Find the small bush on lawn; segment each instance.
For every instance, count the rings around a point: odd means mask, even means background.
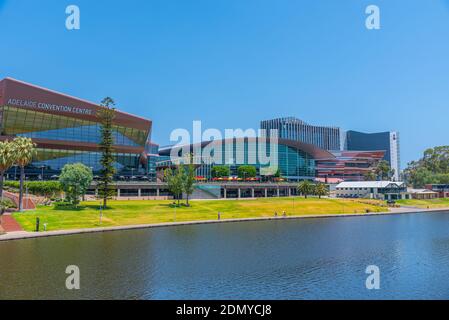
[[[0,214],[2,214],[8,209],[12,208],[16,208],[17,207],[15,203],[10,199],[9,198],[5,198],[2,200],[0,200]]]

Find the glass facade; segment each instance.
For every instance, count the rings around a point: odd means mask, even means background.
[[[53,175],[58,175],[64,164],[80,162],[91,168],[96,175],[101,168],[99,161],[101,156],[100,151],[84,150],[83,143],[98,144],[101,139],[99,123],[72,117],[40,112],[34,110],[24,109],[8,106],[2,106],[0,110],[1,135],[10,137],[19,136],[29,137],[33,139],[45,139],[46,145],[45,147],[38,145],[36,154],[32,162],[26,169],[26,175],[32,178],[43,175],[46,179]],[[113,129],[114,147],[120,151],[120,146],[133,147],[142,147],[142,152],[149,138],[149,130],[141,130],[129,127],[114,125]],[[146,174],[147,167],[140,165],[141,152],[116,152],[114,165],[117,170],[117,175]],[[59,143],[63,141],[68,142],[67,146],[61,147],[56,146],[46,147],[54,141]],[[14,168],[9,170],[8,174],[13,174],[18,171]]]
[[[2,108],[2,121],[1,134],[11,136],[23,136],[33,138],[37,138],[54,140],[75,141],[82,142],[99,143],[101,138],[100,133],[100,124],[90,121],[78,119],[70,117],[53,114],[49,114],[35,111],[6,106]],[[144,146],[148,136],[148,131],[140,130],[133,128],[118,126],[113,126],[113,132],[114,144],[118,145],[135,146]]]
[[[304,152],[300,150],[296,149],[292,147],[279,144],[278,149],[279,166],[281,175],[287,177],[291,180],[301,179],[303,177],[315,177],[315,161],[311,156]]]
[[[399,132],[389,132],[367,133],[352,131],[347,131],[346,138],[346,146],[347,150],[381,150],[385,151],[384,159],[390,164],[391,168],[395,170],[394,177],[397,182],[399,180],[400,166],[400,153]]]
[[[211,168],[216,165],[229,165],[231,176],[237,175],[237,170],[240,165],[252,165],[256,167],[258,177],[263,175],[263,169],[268,167],[270,164],[260,163],[259,151],[268,157],[270,156],[270,143],[262,144],[257,145],[256,141],[249,141],[246,139],[241,142],[223,140],[214,147],[206,146],[202,148],[201,164],[196,170],[197,176],[202,176],[208,179],[212,178],[211,175]],[[277,146],[277,157],[272,157],[278,161],[275,166],[280,169],[281,175],[286,178],[294,181],[311,178],[315,177],[315,161],[311,155],[299,149],[279,143]],[[169,160],[165,159],[157,164],[160,167],[166,167]],[[163,150],[162,155],[166,157],[170,155],[170,150]],[[259,146],[265,146],[267,150],[261,150]],[[180,160],[183,153],[179,152]]]
[[[56,172],[62,170],[64,164],[80,162],[91,168],[95,172],[101,169],[100,163],[101,153],[97,152],[93,152],[76,150],[64,150],[41,148],[37,148],[35,158],[31,165],[28,167],[37,167],[39,168],[43,166],[47,169]],[[125,170],[130,170],[134,167],[136,171],[139,163],[139,155],[128,153],[115,153],[115,161],[114,166],[119,173]]]

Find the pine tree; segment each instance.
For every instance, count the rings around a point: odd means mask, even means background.
[[[106,208],[107,204],[107,200],[112,198],[115,194],[115,189],[113,185],[113,178],[116,171],[114,164],[113,146],[114,142],[112,132],[112,126],[115,115],[115,104],[112,98],[106,97],[101,102],[102,108],[97,112],[97,116],[101,125],[101,135],[100,150],[102,154],[100,161],[102,168],[100,172],[100,176],[98,192],[99,197],[103,200],[103,208]]]

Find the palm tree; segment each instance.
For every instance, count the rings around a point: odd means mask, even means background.
[[[12,148],[15,158],[15,162],[20,168],[20,180],[19,203],[19,211],[23,211],[23,185],[25,174],[24,170],[25,166],[31,162],[35,151],[35,145],[30,138],[24,137],[18,137],[13,140]]]
[[[304,181],[301,181],[297,188],[298,192],[304,195],[304,196],[306,199],[309,194],[312,194],[314,187],[314,186],[311,182],[307,180],[302,180]]]
[[[329,194],[328,188],[325,183],[320,183],[316,185],[314,189],[316,196],[317,194],[320,199],[322,197],[320,196],[325,196]]]
[[[364,178],[365,181],[375,181],[377,177],[376,178],[376,173],[373,171],[369,171],[365,173]]]
[[[10,142],[6,141],[2,142],[0,142],[0,198],[4,199],[3,198],[3,191],[4,175],[7,170],[14,164],[15,160],[15,155],[12,149],[13,144]]]

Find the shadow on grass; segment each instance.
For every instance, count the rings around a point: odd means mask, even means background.
[[[69,203],[54,203],[50,210],[59,211],[75,212],[73,211],[81,212],[85,210],[90,211],[100,211],[100,205],[95,203],[89,204],[84,203],[77,206],[75,206]],[[184,203],[177,204],[171,203],[158,203],[157,206],[162,207],[169,209],[185,209],[194,208],[190,203],[188,206]],[[135,208],[132,206],[133,202],[130,202],[130,206],[123,205],[115,206],[114,205],[103,208],[103,211],[111,211],[119,209],[124,210],[124,209],[133,210],[137,210],[141,209],[142,205],[140,204]]]
[[[167,204],[163,204],[160,206],[171,208],[191,208],[191,204],[187,205],[184,203],[180,203],[179,205],[176,203],[177,204],[171,203]]]
[[[87,204],[75,206],[71,204],[54,204],[52,210],[63,211],[76,211],[93,210],[100,210],[100,205],[96,204]],[[103,208],[103,211],[108,211],[116,209],[112,206],[107,206],[109,207]]]
[[[87,206],[76,206],[69,204],[55,204],[52,209],[54,210],[63,211],[81,211],[85,210]]]

